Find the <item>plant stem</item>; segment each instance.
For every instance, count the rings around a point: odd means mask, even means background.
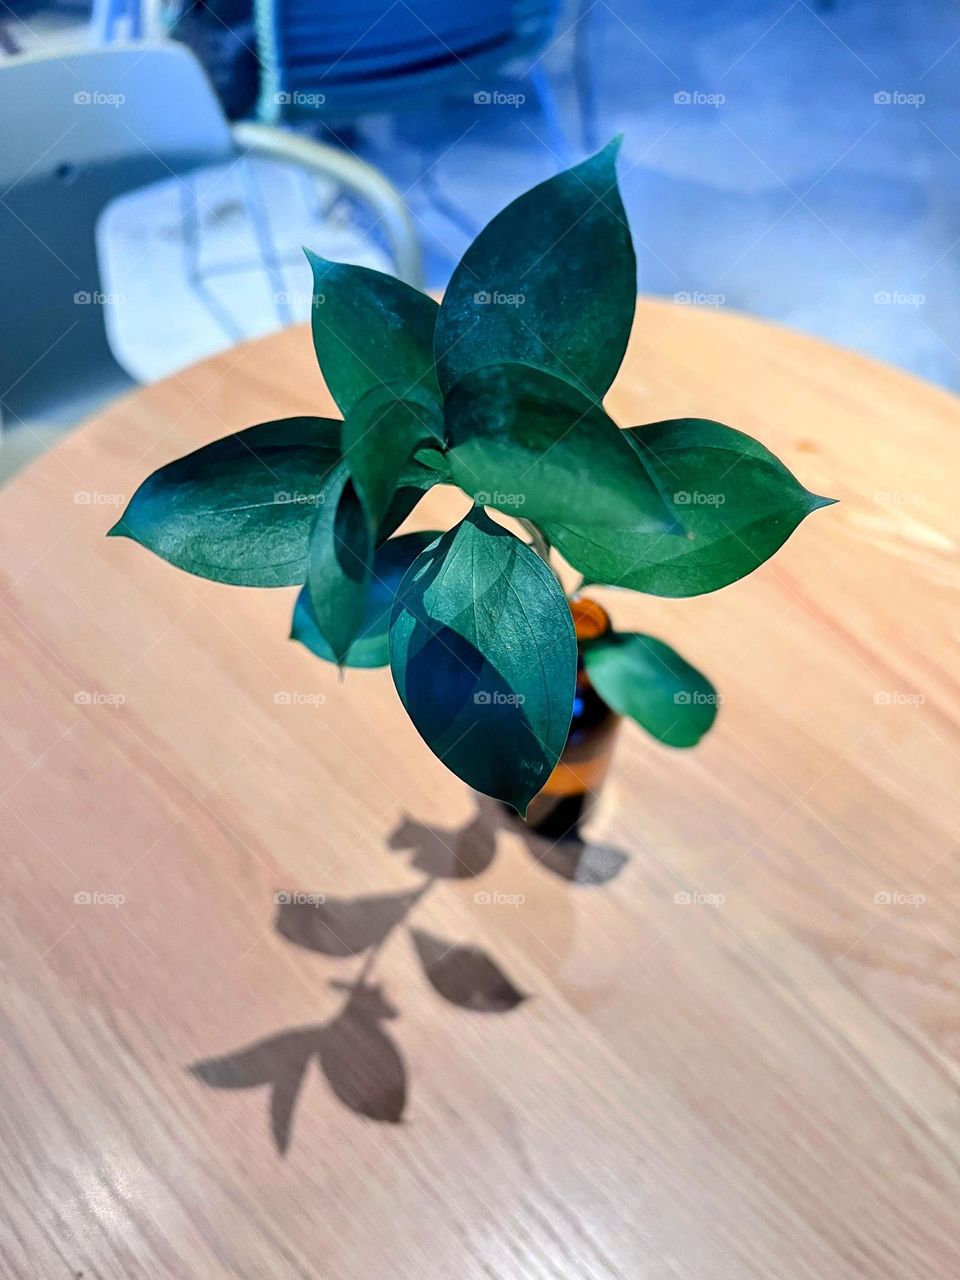
[[[351,990],[347,1003],[357,991],[363,988],[369,977],[377,958],[387,942],[399,924],[405,923],[413,910],[419,903],[436,881],[437,876],[429,875],[421,884],[403,917],[388,929],[378,942],[369,949],[359,970],[356,977],[351,985]]]
[[[518,516],[518,522],[531,538],[530,548],[549,566],[560,584],[568,601],[572,600],[574,596],[583,584],[582,575],[577,582],[569,591],[565,588],[559,573],[551,562],[551,546],[543,533],[535,523]]]

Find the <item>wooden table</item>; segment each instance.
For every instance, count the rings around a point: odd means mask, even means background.
[[[875,1280],[955,1277],[958,1242],[958,889],[958,401],[867,359],[741,316],[643,301],[627,362],[609,405],[623,424],[687,415],[714,416],[762,438],[811,489],[843,500],[805,523],[774,561],[726,592],[677,602],[606,592],[615,621],[660,633],[712,676],[726,698],[715,732],[693,753],[672,752],[625,728],[610,785],[579,862],[530,847],[434,760],[406,720],[385,671],[337,674],[286,639],[294,591],[242,591],[187,578],[130,543],[103,539],[121,504],[151,469],[203,441],[264,418],[331,410],[305,331],[291,331],[230,352],[119,402],[0,494],[2,961],[0,1109],[0,1275],[11,1280],[449,1280]],[[404,914],[431,960],[452,944],[479,947],[504,976],[482,1011],[453,1004],[426,981]],[[434,492],[415,517],[422,527],[461,510],[453,494]],[[277,892],[305,898],[278,909]]]

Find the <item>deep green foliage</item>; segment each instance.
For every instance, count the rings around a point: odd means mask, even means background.
[[[419,733],[443,762],[469,784],[523,810],[548,777],[565,745],[574,698],[578,648],[566,597],[543,555],[552,546],[585,580],[674,598],[711,592],[751,573],[777,550],[806,516],[829,501],[810,494],[760,442],[718,422],[687,418],[620,430],[601,405],[626,350],[635,306],[635,259],[615,172],[617,141],[594,157],[527,192],[491,221],[464,255],[440,304],[386,275],[308,255],[314,278],[313,339],[321,370],[345,420],[294,418],[262,424],[214,442],[158,470],[141,485],[111,534],[131,537],[179,568],[219,582],[259,587],[300,585],[291,634],[319,657],[350,667],[390,666],[398,692]],[[719,701],[711,683],[665,644],[646,635],[613,633],[582,647],[587,674],[605,701],[671,747],[692,747],[712,725]],[[457,485],[475,505],[449,533],[392,536],[425,491],[438,482]],[[522,519],[539,553],[484,513],[483,507]]]

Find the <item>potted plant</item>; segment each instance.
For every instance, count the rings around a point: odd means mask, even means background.
[[[248,427],[169,463],[144,480],[110,534],[130,537],[186,572],[248,588],[300,586],[291,634],[321,658],[348,667],[389,666],[401,699],[419,733],[444,764],[467,783],[524,813],[562,764],[579,685],[665,743],[682,748],[697,742],[717,714],[711,683],[658,639],[615,631],[601,609],[579,600],[580,644],[569,600],[549,563],[556,552],[589,584],[606,584],[672,598],[715,591],[750,573],[775,552],[808,514],[831,501],[809,493],[760,442],[719,422],[690,418],[619,428],[601,405],[626,351],[635,309],[635,256],[615,173],[618,139],[591,158],[528,191],[496,216],[466,251],[440,304],[386,274],[308,256],[314,276],[313,339],[321,370],[344,419],[297,416]],[[421,497],[435,484],[455,484],[474,501],[467,515],[446,532],[396,534]],[[518,519],[521,537],[491,517],[490,512]]]

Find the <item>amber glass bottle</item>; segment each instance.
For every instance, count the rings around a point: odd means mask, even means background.
[[[578,661],[575,697],[572,720],[566,745],[554,770],[541,791],[530,804],[526,819],[527,827],[551,839],[576,838],[579,825],[586,817],[595,801],[609,767],[620,717],[610,709],[592,686],[585,670],[581,652]],[[610,618],[601,605],[587,598],[578,598],[570,602],[578,644],[604,635],[611,627]]]

